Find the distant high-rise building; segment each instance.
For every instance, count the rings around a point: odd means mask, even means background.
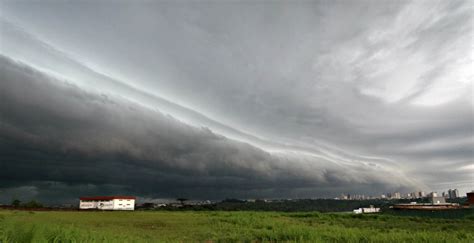
[[[401,198],[401,194],[398,192],[396,192],[392,194],[392,198],[395,199],[400,199]]]
[[[448,191],[448,195],[450,199],[454,199],[459,197],[459,193],[458,189],[449,189]]]
[[[419,191],[418,194],[419,199],[420,198],[424,198],[425,196],[425,192],[423,191]]]

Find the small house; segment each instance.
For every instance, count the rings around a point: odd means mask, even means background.
[[[80,202],[79,209],[88,209],[109,210],[135,210],[135,203],[136,197],[130,196],[96,196],[94,197],[81,197]]]

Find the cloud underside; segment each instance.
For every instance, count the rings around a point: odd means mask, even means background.
[[[16,187],[24,191],[26,186],[40,195],[48,195],[54,192],[63,193],[73,189],[83,193],[106,191],[135,193],[141,196],[154,197],[170,197],[183,195],[200,198],[221,198],[227,196],[256,196],[279,197],[301,193],[306,196],[327,194],[334,190],[354,190],[354,185],[364,189],[400,188],[415,185],[400,173],[372,165],[343,165],[312,156],[286,152],[269,152],[246,143],[235,141],[213,132],[209,129],[190,126],[157,111],[151,110],[121,98],[88,92],[65,81],[61,81],[3,56],[0,60],[2,75],[0,113],[0,135],[1,165],[0,174],[3,189],[11,191]]]
[[[159,2],[121,3],[102,2],[34,3],[11,1],[2,3],[0,22],[0,204],[20,195],[58,201],[94,194],[132,194],[149,198],[162,197],[221,198],[228,197],[303,197],[336,196],[342,193],[376,194],[393,191],[408,192],[421,189],[439,191],[457,187],[463,192],[472,190],[474,183],[473,34],[473,10],[469,1],[384,1],[330,2],[221,3]]]

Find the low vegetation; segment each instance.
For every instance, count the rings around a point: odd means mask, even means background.
[[[323,212],[344,212],[351,211],[356,208],[373,206],[388,210],[390,206],[400,203],[408,203],[412,202],[423,203],[427,203],[431,201],[427,198],[422,198],[418,199],[406,199],[390,200],[382,199],[360,200],[345,200],[323,199],[308,199],[286,200],[266,202],[262,200],[258,200],[254,202],[248,202],[237,199],[227,199],[221,202],[207,205],[191,205],[187,203],[181,203],[182,207],[177,207],[170,205],[152,210],[178,211],[182,210],[205,211],[268,211],[295,212],[310,212],[314,211]],[[466,204],[466,198],[460,198],[453,201],[448,201],[462,204]]]
[[[41,208],[44,206],[39,202],[34,200],[28,201],[30,202],[23,203],[19,200],[17,199],[13,199],[11,205],[13,207],[20,208]]]
[[[348,213],[328,213],[306,212],[295,213],[281,212],[261,212],[185,211],[174,212],[166,211],[106,212],[92,211],[26,211],[0,210],[0,242],[197,242],[227,242],[237,241],[252,242],[405,242],[474,242],[474,219],[471,215],[454,219],[444,218],[421,217],[386,215],[356,215]]]

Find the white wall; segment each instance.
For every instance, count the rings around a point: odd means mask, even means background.
[[[112,210],[134,210],[135,203],[135,199],[112,199],[114,200],[104,201],[82,201],[81,199],[79,207],[81,209],[91,209]]]
[[[114,199],[113,202],[113,209],[116,210],[134,210],[135,202],[135,200],[133,199]]]
[[[86,201],[82,201],[81,199],[79,207],[81,209],[93,209],[97,208],[97,202]]]

